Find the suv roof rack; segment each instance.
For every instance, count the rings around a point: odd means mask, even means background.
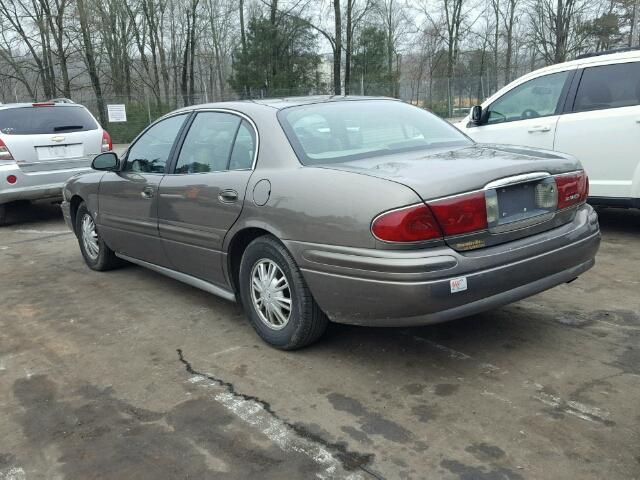
[[[581,54],[576,57],[576,60],[605,55],[617,53],[620,53],[632,51],[640,51],[640,46],[636,46],[634,47],[625,47],[590,53]]]

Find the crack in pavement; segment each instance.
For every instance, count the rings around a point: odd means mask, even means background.
[[[263,433],[283,450],[304,453],[324,467],[324,474],[317,474],[321,478],[333,478],[337,475],[354,480],[362,477],[356,473],[346,473],[359,470],[378,480],[384,480],[383,476],[371,469],[370,465],[374,458],[374,454],[363,454],[347,450],[346,443],[329,442],[318,435],[311,432],[302,425],[293,423],[283,419],[274,411],[268,402],[253,396],[237,392],[233,384],[207,373],[196,371],[184,355],[182,349],[176,349],[178,358],[189,374],[193,375],[188,381],[193,384],[201,384],[207,380],[214,383],[205,386],[213,386],[222,387],[226,392],[216,394],[214,398],[247,423],[262,429]],[[345,471],[344,475],[340,475],[341,468]]]

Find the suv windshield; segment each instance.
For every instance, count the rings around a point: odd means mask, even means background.
[[[448,123],[422,109],[392,100],[360,100],[354,101],[331,102],[292,107],[281,110],[277,115],[289,140],[301,163],[308,165],[344,162],[358,159],[410,151],[469,145],[474,143]]]
[[[99,126],[88,111],[83,106],[40,106],[38,107],[24,107],[4,109],[0,110],[0,133],[14,135],[45,134],[52,134],[77,131],[95,130]]]

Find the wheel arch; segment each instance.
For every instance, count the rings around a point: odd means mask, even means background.
[[[262,236],[270,235],[279,240],[277,236],[271,231],[260,226],[248,226],[235,232],[229,241],[227,248],[227,260],[226,265],[229,282],[234,292],[239,295],[239,279],[240,263],[245,250],[252,241]]]
[[[76,233],[76,217],[80,204],[84,202],[84,200],[79,194],[74,194],[69,201],[70,209],[70,215],[74,233]]]

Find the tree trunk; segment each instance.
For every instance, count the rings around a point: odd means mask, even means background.
[[[334,44],[334,60],[333,58],[334,68],[333,76],[334,92],[335,95],[341,95],[341,64],[342,42],[342,24],[341,17],[340,0],[334,0],[335,31]]]
[[[351,61],[353,45],[353,28],[352,24],[353,6],[355,0],[347,0],[347,10],[346,33],[345,65],[345,72],[344,91],[345,95],[350,95],[351,71]]]
[[[84,54],[91,82],[96,98],[99,118],[102,126],[106,125],[107,121],[105,114],[104,100],[100,80],[96,66],[94,50],[91,37],[90,28],[88,24],[88,13],[86,10],[84,0],[76,0],[81,31],[84,48]]]

